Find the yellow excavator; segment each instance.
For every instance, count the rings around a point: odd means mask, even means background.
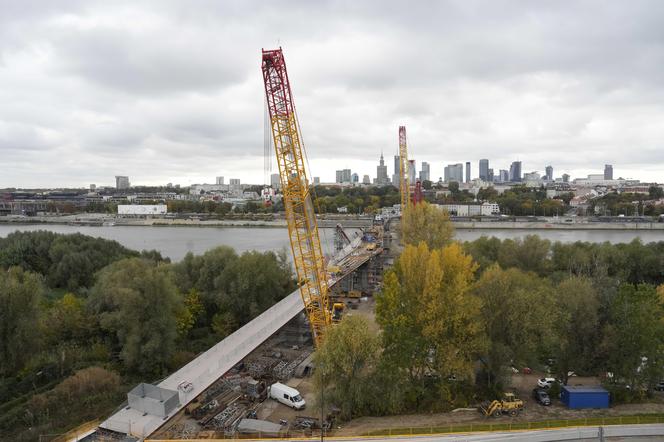
[[[479,411],[487,416],[496,417],[506,414],[512,417],[518,416],[524,407],[523,401],[515,396],[514,393],[504,393],[502,399],[500,400],[487,401],[480,404]]]

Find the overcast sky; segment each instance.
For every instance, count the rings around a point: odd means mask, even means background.
[[[524,172],[554,167],[554,175],[601,173],[605,163],[613,163],[615,175],[664,182],[664,1],[435,1],[429,2],[347,1],[331,2],[167,1],[68,1],[0,0],[0,187],[25,187],[111,185],[115,175],[129,175],[132,184],[211,183],[216,175],[263,183],[264,95],[260,67],[261,48],[283,47],[313,176],[333,182],[335,169],[345,168],[375,177],[378,158],[383,151],[391,176],[400,123],[407,126],[410,158],[431,163],[432,178],[441,177],[444,164],[472,161],[473,177],[477,176],[479,158],[487,158],[496,172],[519,158]]]

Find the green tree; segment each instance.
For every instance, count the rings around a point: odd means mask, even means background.
[[[482,302],[481,312],[488,340],[488,352],[483,360],[487,374],[486,382],[490,388],[500,387],[510,363],[518,363],[531,365],[537,361],[538,350],[550,348],[551,340],[552,315],[550,313],[553,307],[552,291],[549,281],[532,273],[527,273],[515,268],[504,270],[495,265],[485,271],[475,285],[474,290]]]
[[[330,403],[339,404],[342,419],[349,419],[354,416],[364,414],[369,404],[377,399],[372,395],[370,390],[380,351],[379,339],[376,333],[371,330],[366,319],[361,316],[346,316],[339,325],[330,329],[325,339],[315,355],[315,361],[317,369],[315,373],[315,383],[320,398],[320,391],[324,389],[324,395]]]
[[[231,313],[239,325],[243,325],[270,307],[275,303],[294,291],[296,287],[293,280],[290,265],[284,253],[278,255],[272,252],[262,253],[253,251],[243,253],[240,257],[232,261],[221,273],[215,281],[216,287],[215,298],[220,311],[227,311]]]
[[[643,386],[651,388],[664,377],[663,366],[664,324],[662,320],[664,312],[660,298],[655,287],[648,284],[633,285],[629,284],[622,284],[610,305],[610,319],[605,332],[605,344],[608,356],[606,362],[606,369],[614,374],[614,379],[624,381],[634,389]]]
[[[130,258],[113,263],[101,271],[90,294],[89,303],[91,309],[98,317],[101,328],[108,332],[120,351],[120,355],[128,370],[145,375],[158,375],[163,373],[175,349],[175,341],[177,337],[177,318],[182,308],[182,299],[178,295],[167,267],[148,260]]]
[[[43,333],[50,345],[56,345],[61,342],[68,341],[82,342],[88,337],[91,332],[90,325],[92,321],[86,309],[85,300],[71,293],[66,293],[61,299],[57,300],[47,309],[43,313],[42,327]]]
[[[39,344],[38,316],[39,312],[38,305],[43,295],[43,286],[41,276],[28,272],[18,267],[12,267],[7,270],[0,269],[0,375],[9,375],[22,368],[27,361],[37,352]]]
[[[596,369],[594,356],[601,341],[599,314],[600,303],[592,281],[586,278],[572,277],[561,282],[555,289],[556,315],[553,324],[556,346],[556,366],[558,377],[567,385],[569,371],[573,371],[581,373],[596,373]]]
[[[424,241],[430,249],[437,249],[449,244],[453,237],[454,231],[447,212],[425,202],[415,205],[411,205],[402,214],[402,232],[404,244],[416,245]]]
[[[543,275],[548,275],[551,266],[549,257],[550,249],[550,241],[543,239],[536,235],[527,235],[525,238],[507,239],[503,241],[498,254],[498,261],[502,268],[516,267],[525,271],[531,271]]]

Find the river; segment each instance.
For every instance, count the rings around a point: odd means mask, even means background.
[[[117,241],[128,248],[136,250],[156,250],[175,261],[179,261],[189,252],[201,254],[210,249],[222,245],[226,245],[235,248],[239,253],[250,250],[267,251],[278,251],[285,248],[289,250],[288,234],[286,228],[234,227],[163,227],[117,226],[102,227],[61,225],[12,225],[0,224],[0,237],[5,237],[13,231],[23,231],[46,230],[58,233],[69,234],[78,232],[83,234]],[[481,236],[494,236],[502,239],[519,237],[534,234],[553,241],[572,242],[578,241],[624,243],[639,237],[645,242],[664,241],[664,231],[642,231],[618,230],[614,231],[572,230],[512,230],[504,229],[488,230],[458,229],[456,233],[456,238],[464,241],[477,239]],[[325,253],[329,253],[333,250],[334,229],[325,228],[321,230],[321,240]],[[345,229],[351,233],[358,229]]]

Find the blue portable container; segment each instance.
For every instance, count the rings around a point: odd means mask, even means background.
[[[609,392],[603,388],[598,386],[563,386],[561,390],[561,400],[569,409],[600,408],[609,408]]]

